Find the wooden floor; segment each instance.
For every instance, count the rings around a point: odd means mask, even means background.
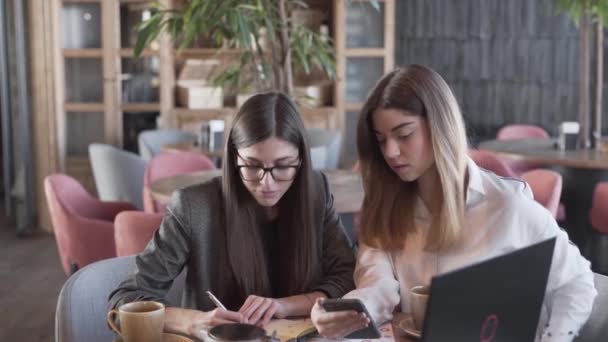
[[[17,238],[13,227],[0,217],[0,341],[54,341],[54,317],[57,298],[63,283],[67,278],[61,268],[56,244],[53,236],[45,233],[39,233],[29,237]]]

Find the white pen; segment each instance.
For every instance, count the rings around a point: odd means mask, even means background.
[[[209,291],[206,291],[207,294],[209,298],[217,307],[227,311],[226,307]]]

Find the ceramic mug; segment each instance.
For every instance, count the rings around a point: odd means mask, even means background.
[[[430,289],[428,286],[416,286],[411,288],[410,293],[410,305],[412,317],[414,324],[415,330],[422,331],[423,326]]]
[[[164,327],[165,313],[165,307],[162,303],[151,301],[138,301],[121,305],[118,310],[114,309],[107,313],[107,321],[111,328],[121,336],[124,342],[138,342],[142,341],[153,342],[162,342],[162,336]],[[115,324],[115,319],[118,314],[120,329]]]

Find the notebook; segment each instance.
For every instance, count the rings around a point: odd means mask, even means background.
[[[276,338],[280,339],[283,342],[287,341],[291,339],[295,339],[300,338],[306,335],[317,332],[310,318],[302,318],[300,319],[272,319],[269,323],[265,328],[268,335],[271,336],[275,330],[276,332]]]
[[[306,342],[323,342],[334,341],[320,337],[316,334],[316,330],[309,317],[301,319],[274,319],[265,327],[266,331],[269,336],[276,330],[276,337],[283,342],[300,338],[306,336]],[[374,341],[383,342],[395,342],[394,332],[390,321],[379,327],[382,337]],[[364,340],[350,339],[349,342],[359,342],[370,341],[368,340]]]

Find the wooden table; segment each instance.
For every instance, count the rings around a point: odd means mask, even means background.
[[[334,199],[334,206],[337,213],[353,213],[360,210],[363,200],[364,194],[360,176],[359,174],[353,171],[343,170],[323,171],[327,176]],[[222,170],[216,169],[217,170],[202,171],[165,178],[151,183],[149,189],[154,199],[159,202],[166,204],[170,199],[171,195],[175,190],[207,181],[222,174]]]
[[[484,141],[479,145],[479,149],[489,150],[503,157],[508,159],[528,161],[533,163],[544,164],[583,169],[604,170],[608,170],[608,153],[601,152],[594,149],[587,149],[561,150],[555,148],[556,139],[529,139],[507,140],[496,140]]]
[[[572,241],[576,243],[586,257],[591,259],[592,265],[597,264],[593,259],[591,244],[596,243],[593,239],[593,230],[589,222],[589,211],[592,205],[592,198],[595,187],[598,182],[608,181],[608,153],[602,152],[592,149],[561,150],[554,148],[556,139],[520,139],[516,140],[492,140],[483,142],[479,145],[479,149],[489,150],[507,159],[528,161],[545,167],[555,169],[563,176],[562,200],[566,210],[566,221],[562,224],[567,230]]]
[[[391,322],[379,327],[379,329],[383,335],[386,331],[386,327],[389,323],[392,327],[393,335],[394,339],[385,337],[373,341],[386,342],[416,342],[420,340],[416,338],[410,337],[399,327],[399,323],[403,320],[410,316],[409,314],[401,313],[396,313],[394,318]],[[333,340],[322,338],[312,338],[309,340],[316,342],[334,342],[337,340]],[[196,342],[203,342],[196,338],[190,337]]]
[[[189,142],[182,142],[178,143],[166,144],[162,146],[162,152],[192,152],[204,154],[208,156],[221,159],[223,156],[223,151],[221,148],[212,150],[207,149]]]

